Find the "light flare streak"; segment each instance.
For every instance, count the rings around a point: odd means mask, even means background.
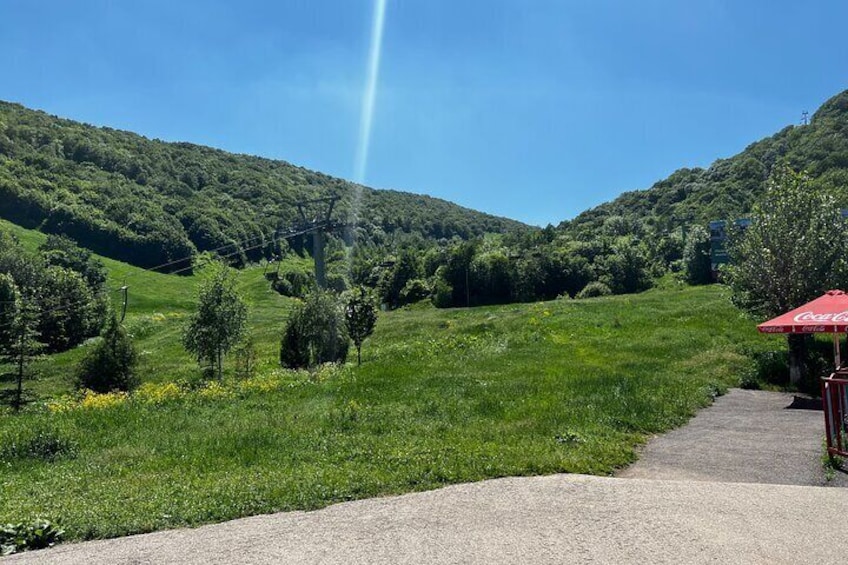
[[[369,153],[380,64],[382,49],[383,33],[387,0],[375,0],[374,7],[368,63],[366,88],[362,104],[359,134],[354,173],[354,181],[360,184],[364,183]]]

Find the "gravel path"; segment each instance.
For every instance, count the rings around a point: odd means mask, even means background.
[[[848,501],[848,490],[776,485],[645,480],[566,475],[503,479],[453,486],[435,491],[339,504],[316,512],[296,512],[254,517],[195,529],[173,530],[120,539],[61,546],[49,551],[13,556],[8,564],[39,563],[64,564],[279,564],[374,564],[441,563],[485,564],[612,563],[844,563],[848,548],[843,523]]]
[[[174,530],[118,539],[65,545],[46,551],[21,554],[2,560],[4,565],[29,563],[72,564],[348,564],[465,563],[475,564],[620,563],[845,563],[848,558],[848,541],[843,524],[848,504],[848,490],[809,485],[845,484],[845,474],[827,484],[820,466],[823,423],[821,410],[786,408],[800,403],[791,395],[735,389],[701,412],[686,426],[650,441],[638,462],[615,478],[574,475],[499,479],[398,496],[343,503],[313,512],[295,512],[258,516],[199,528]]]
[[[848,486],[848,476],[839,472],[828,482],[821,464],[824,436],[824,418],[818,402],[784,393],[733,389],[726,395],[718,398],[713,405],[699,412],[687,425],[655,438],[648,443],[636,463],[619,473],[619,477],[679,480],[764,483],[818,486]]]

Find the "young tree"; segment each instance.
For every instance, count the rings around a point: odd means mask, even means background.
[[[345,306],[345,322],[348,333],[357,350],[357,364],[361,366],[361,349],[363,341],[372,334],[376,323],[377,316],[374,301],[364,287],[360,287],[350,295]]]
[[[309,294],[303,302],[294,308],[288,319],[281,342],[280,359],[282,365],[289,368],[303,368],[330,362],[345,362],[350,342],[345,327],[345,320],[337,296],[331,292],[318,289]]]
[[[686,279],[689,284],[696,285],[709,284],[712,280],[710,250],[710,236],[708,231],[701,226],[695,225],[689,231],[683,253],[683,259]]]
[[[222,379],[222,363],[224,355],[241,340],[246,330],[247,306],[236,288],[236,276],[227,266],[220,263],[214,263],[209,274],[201,285],[199,290],[197,311],[193,314],[184,330],[183,343],[187,351],[195,355],[199,363],[208,362],[218,378]]]
[[[14,339],[14,327],[20,305],[20,296],[18,288],[14,280],[10,274],[4,273],[0,273],[0,351],[5,351]]]
[[[113,313],[108,320],[101,339],[81,361],[77,368],[76,383],[79,388],[84,388],[103,393],[115,390],[129,391],[138,386],[139,380],[134,371],[137,360],[137,353],[131,340]]]
[[[28,374],[28,369],[32,358],[42,348],[42,344],[38,341],[39,334],[37,329],[38,317],[38,308],[32,299],[18,296],[15,302],[14,314],[11,320],[10,333],[11,340],[2,348],[2,361],[15,365],[16,387],[12,395],[11,404],[16,410],[20,409],[24,403],[23,390],[23,382]]]
[[[797,307],[832,288],[841,288],[845,282],[846,262],[844,257],[848,233],[838,205],[833,197],[811,187],[807,177],[784,166],[777,169],[770,179],[764,197],[754,208],[751,218],[752,222],[743,235],[730,243],[731,262],[726,271],[726,279],[733,292],[732,300],[740,307],[762,318],[772,317]],[[805,371],[803,361],[806,350],[805,335],[789,335],[790,377],[792,383],[800,381]]]

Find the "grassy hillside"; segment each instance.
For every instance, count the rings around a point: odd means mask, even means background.
[[[107,287],[114,290],[110,293],[115,310],[121,312],[121,293],[113,291],[126,284],[129,288],[128,314],[125,324],[129,332],[137,341],[140,354],[139,368],[143,381],[158,382],[165,380],[192,380],[197,378],[196,365],[180,345],[180,334],[185,315],[194,308],[196,287],[199,276],[179,276],[147,271],[104,257],[99,257],[108,270]],[[276,341],[291,300],[271,290],[261,268],[251,268],[240,272],[240,290],[251,305],[250,327],[258,342],[264,368],[274,363],[274,357],[278,351]],[[39,379],[29,384],[29,388],[39,397],[46,398],[57,394],[71,392],[73,368],[85,352],[85,345],[58,355],[44,356],[36,362],[36,371],[41,374]],[[29,250],[36,250],[47,237],[38,231],[25,229],[0,219],[0,229],[10,230]],[[311,262],[291,255],[286,262],[305,262],[311,269]]]
[[[354,184],[280,161],[230,153],[187,143],[168,143],[109,128],[98,128],[53,116],[15,104],[0,102],[0,216],[26,226],[66,234],[98,253],[148,267],[201,251],[256,238],[260,243],[278,227],[289,226],[299,218],[295,201],[333,195],[341,196],[337,218],[351,222]],[[395,191],[378,191],[362,186],[358,238],[380,244],[395,234],[413,234],[427,238],[471,237],[487,232],[502,232],[523,226],[517,222],[473,211],[439,199]],[[248,257],[258,258],[264,249],[245,251]]]
[[[743,217],[764,189],[766,180],[776,163],[786,162],[797,170],[806,170],[814,180],[814,185],[831,190],[837,194],[842,205],[848,207],[848,90],[833,97],[819,108],[808,125],[789,126],[772,136],[753,143],[742,152],[730,158],[717,160],[707,169],[680,169],[667,178],[656,183],[649,189],[624,193],[614,200],[583,212],[574,219],[561,225],[568,233],[590,239],[601,233],[605,221],[610,217],[621,216],[642,221],[659,233],[693,223],[704,225],[711,220]]]
[[[40,516],[61,521],[72,538],[113,536],[279,510],[314,508],[342,500],[432,488],[446,484],[501,476],[562,472],[606,474],[634,459],[634,448],[652,434],[677,426],[727,386],[734,385],[750,364],[743,351],[774,347],[775,341],[756,334],[753,323],[731,307],[722,287],[673,287],[637,295],[453,310],[415,306],[380,315],[375,335],[364,345],[364,365],[323,369],[310,375],[276,369],[278,329],[290,302],[268,291],[260,267],[240,271],[241,288],[251,299],[250,321],[263,361],[258,377],[189,390],[168,383],[198,374],[194,363],[180,351],[177,338],[184,314],[192,308],[195,278],[152,274],[106,259],[111,282],[128,281],[133,299],[127,322],[142,353],[143,386],[133,397],[112,396],[54,399],[51,409],[35,404],[19,415],[0,414],[1,445],[29,445],[33,438],[53,438],[38,454],[0,451],[0,523]],[[45,400],[66,390],[69,369],[84,347],[41,361],[42,378],[33,384]],[[37,246],[40,234],[16,228],[26,245]]]

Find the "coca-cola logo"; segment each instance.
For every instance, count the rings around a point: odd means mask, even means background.
[[[784,327],[782,326],[777,326],[771,327],[765,326],[767,327],[763,327],[761,331],[765,333],[784,333]]]
[[[812,312],[802,312],[794,317],[794,321],[800,323],[807,322],[820,323],[831,322],[829,323],[848,322],[848,311],[845,311],[837,313],[828,313],[816,314]]]
[[[823,332],[826,330],[825,326],[803,326],[801,329],[801,333],[808,333]]]

